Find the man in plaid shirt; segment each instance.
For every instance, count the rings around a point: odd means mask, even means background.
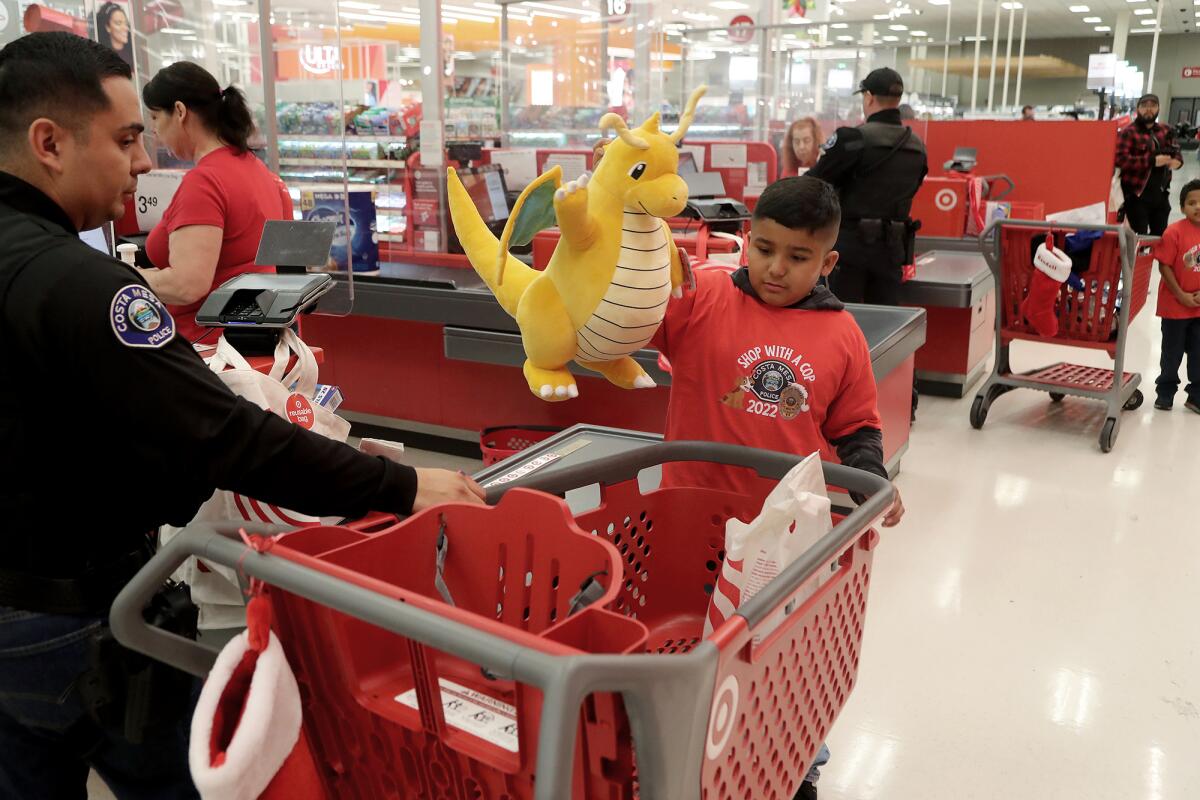
[[[1158,236],[1166,229],[1171,210],[1169,191],[1172,170],[1180,169],[1183,165],[1181,153],[1170,127],[1156,121],[1160,111],[1159,98],[1151,93],[1140,97],[1137,106],[1137,115],[1133,123],[1121,130],[1118,136],[1116,166],[1121,171],[1121,185],[1124,197],[1124,214],[1132,229],[1137,233]]]

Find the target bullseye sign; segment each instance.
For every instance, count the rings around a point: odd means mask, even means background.
[[[1186,79],[1191,78],[1196,78],[1200,79],[1200,66],[1191,66],[1182,68],[1182,77]]]
[[[739,685],[735,676],[729,675],[717,690],[712,707],[706,744],[706,755],[709,760],[715,760],[722,755],[736,727],[739,702]]]
[[[956,192],[951,189],[941,189],[935,196],[935,205],[940,211],[947,212],[952,210],[958,205],[958,196]]]

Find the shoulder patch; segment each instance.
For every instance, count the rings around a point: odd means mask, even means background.
[[[150,289],[140,284],[129,284],[118,290],[112,300],[110,308],[110,320],[114,334],[119,342],[128,347],[157,349],[164,346],[174,339],[176,332],[174,320],[164,305]]]
[[[836,146],[838,139],[838,133],[834,132],[830,137],[822,146],[822,150],[828,151],[832,149]]]

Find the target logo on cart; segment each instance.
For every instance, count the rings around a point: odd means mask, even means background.
[[[740,696],[739,685],[735,675],[728,675],[718,689],[712,707],[706,740],[706,755],[709,760],[716,760],[723,754],[735,728]]]
[[[315,423],[315,417],[311,404],[302,394],[292,394],[288,399],[286,405],[287,418],[293,423],[305,429],[311,430]]]
[[[941,189],[935,196],[935,205],[940,211],[947,212],[952,210],[958,205],[958,196],[956,192],[950,189]]]

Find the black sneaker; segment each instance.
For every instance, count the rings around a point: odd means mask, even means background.
[[[1167,411],[1172,410],[1173,406],[1172,402],[1161,400],[1156,400],[1154,404],[1154,408],[1158,410],[1162,410]]]
[[[816,786],[813,782],[804,781],[792,800],[817,800],[818,795]]]
[[[1185,408],[1195,413],[1200,414],[1200,405],[1195,401],[1190,400],[1185,403]]]

